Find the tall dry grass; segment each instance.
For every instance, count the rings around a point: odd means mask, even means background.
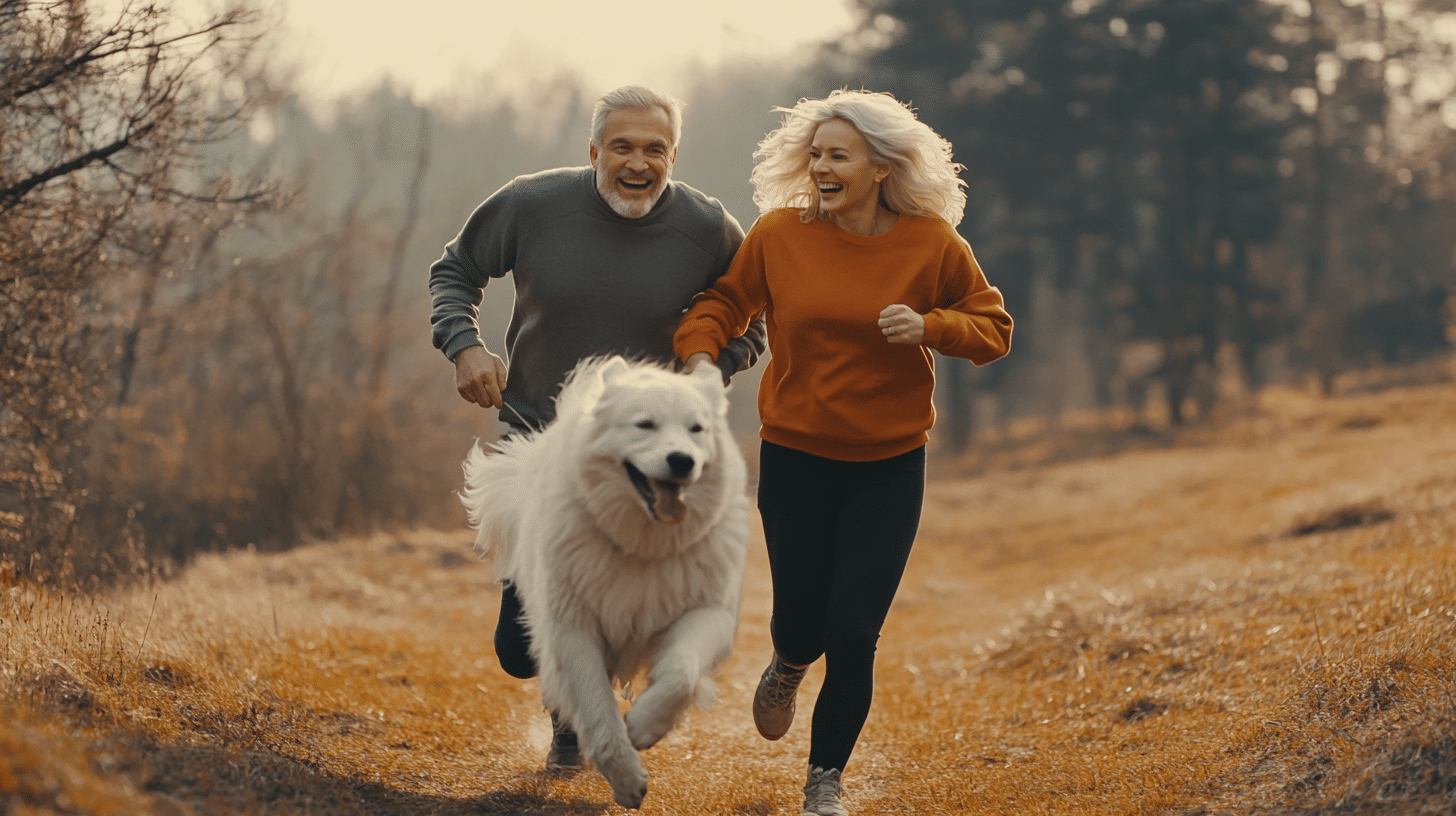
[[[875,707],[846,776],[853,813],[983,814],[1450,813],[1456,785],[1453,635],[1456,619],[1456,404],[1450,384],[1325,400],[1268,393],[1258,414],[1177,447],[934,482],[915,555],[880,646]],[[176,578],[97,596],[59,595],[5,576],[0,628],[0,810],[21,814],[580,814],[617,812],[603,779],[591,772],[563,778],[539,770],[549,736],[534,682],[512,680],[496,667],[489,640],[498,599],[488,567],[469,558],[467,533],[421,533],[335,541],[277,554],[238,552],[204,556]],[[783,741],[768,744],[754,734],[747,711],[756,677],[768,653],[766,563],[754,548],[737,651],[720,674],[721,701],[644,754],[653,780],[643,813],[797,814],[812,701],[822,674],[812,669],[800,701],[800,721]]]

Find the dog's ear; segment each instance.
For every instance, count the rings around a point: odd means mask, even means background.
[[[618,355],[614,355],[606,360],[600,370],[603,383],[610,386],[618,379],[630,371],[630,366],[624,358]]]

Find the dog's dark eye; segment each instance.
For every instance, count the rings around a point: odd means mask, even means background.
[[[645,430],[655,430],[657,426],[656,422],[650,419],[645,419],[636,423],[637,428]]]
[[[704,430],[703,426],[700,424],[695,424],[691,426],[690,431],[692,433],[698,433]]]

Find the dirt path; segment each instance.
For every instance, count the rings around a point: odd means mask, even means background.
[[[471,560],[468,532],[417,532],[319,544],[283,554],[236,553],[202,558],[178,579],[86,609],[71,605],[75,642],[64,657],[49,659],[9,644],[14,671],[41,700],[69,716],[75,736],[48,736],[44,723],[16,726],[20,745],[74,745],[100,773],[95,797],[133,803],[114,812],[200,813],[547,814],[617,812],[605,782],[592,772],[564,778],[540,771],[550,732],[533,682],[510,679],[496,666],[490,640],[498,599],[488,564]],[[1269,396],[1260,415],[1180,447],[932,483],[916,551],[881,642],[876,708],[852,763],[850,800],[858,813],[894,813],[923,787],[991,785],[975,767],[1005,768],[1043,748],[1029,738],[979,737],[936,718],[953,716],[984,730],[951,694],[999,683],[988,661],[1028,638],[1024,623],[1061,606],[1088,616],[1234,584],[1259,564],[1311,563],[1318,554],[1288,531],[1341,507],[1376,507],[1404,518],[1443,520],[1456,486],[1456,393],[1447,385],[1322,402],[1291,394]],[[770,598],[762,541],[754,538],[736,652],[719,675],[721,700],[713,712],[693,712],[679,729],[645,755],[653,785],[642,813],[795,814],[808,746],[807,715],[821,676],[811,670],[794,730],[777,744],[758,739],[748,714],[751,694],[770,648],[766,634]],[[100,814],[102,807],[32,811]],[[969,803],[947,812],[997,812]],[[966,768],[964,779],[945,779],[945,768]]]

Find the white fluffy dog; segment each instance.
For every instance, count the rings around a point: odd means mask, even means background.
[[[649,779],[638,752],[664,737],[692,703],[708,709],[717,697],[711,674],[730,654],[736,630],[744,569],[748,511],[745,462],[728,428],[726,391],[716,366],[700,366],[692,376],[613,357],[586,361],[571,374],[557,399],[557,419],[540,433],[506,439],[491,456],[475,446],[466,461],[463,500],[478,534],[477,549],[493,553],[497,577],[516,586],[545,704],[577,732],[586,756],[609,781],[616,803],[631,808],[641,806]],[[623,718],[613,688],[630,683],[643,671],[648,684]]]

